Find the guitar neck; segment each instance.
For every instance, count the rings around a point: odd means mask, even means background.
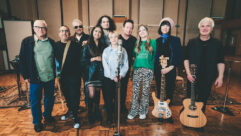
[[[161,102],[165,101],[166,93],[166,87],[165,89],[166,85],[165,76],[166,75],[162,74],[161,79],[161,88],[160,92],[161,90],[160,95],[160,100]]]
[[[195,106],[195,88],[194,83],[191,83],[191,105],[194,106]]]

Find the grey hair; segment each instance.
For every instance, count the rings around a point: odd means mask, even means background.
[[[213,29],[215,25],[214,22],[214,20],[213,19],[209,17],[206,17],[202,19],[201,20],[198,25],[198,28],[200,28],[202,23],[206,22],[210,22],[212,26]]]
[[[35,19],[34,23],[33,27],[34,26],[38,23],[40,23],[44,24],[44,25],[47,29],[47,24],[45,20],[36,20]]]

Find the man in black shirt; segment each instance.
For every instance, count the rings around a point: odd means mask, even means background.
[[[60,118],[62,119],[60,120],[68,120],[71,116],[74,122],[74,128],[79,128],[80,126],[79,121],[78,112],[80,101],[80,90],[81,82],[80,73],[81,69],[80,64],[80,60],[81,56],[80,51],[81,53],[81,47],[76,45],[76,43],[72,41],[72,42],[69,40],[70,34],[69,28],[66,26],[61,26],[59,30],[59,36],[61,40],[57,42],[56,53],[57,58],[56,63],[57,61],[59,65],[59,69],[58,67],[60,75],[60,81],[61,89],[66,100],[66,103],[68,108],[68,112]],[[65,54],[65,50],[67,51]]]
[[[191,94],[190,87],[190,82],[194,82],[195,80],[195,92],[197,96],[197,100],[202,102],[204,103],[203,112],[205,112],[205,108],[207,100],[210,95],[211,89],[212,84],[214,83],[216,87],[217,88],[221,87],[223,83],[223,75],[225,66],[224,63],[224,58],[223,49],[222,45],[220,41],[210,36],[214,26],[214,21],[210,18],[206,17],[200,21],[198,26],[199,28],[200,33],[199,37],[190,40],[187,46],[186,51],[184,62],[184,65],[186,70],[188,82],[188,87],[187,92],[189,98]],[[195,64],[197,67],[197,71],[196,78],[194,78],[191,74],[189,64]]]
[[[73,36],[72,35],[71,39],[75,44],[76,45],[80,47],[81,47],[81,53],[82,55],[82,50],[85,43],[83,45],[83,42],[86,42],[88,40],[89,36],[90,35],[85,34],[83,30],[83,26],[82,22],[78,19],[74,19],[72,22],[72,26],[73,26],[75,32]],[[85,85],[86,78],[89,77],[85,74],[89,72],[86,72],[86,68],[85,70],[84,68],[82,60],[81,61],[81,75]],[[85,103],[87,107],[88,103],[88,91],[86,87],[85,86],[84,84]]]
[[[123,113],[127,112],[127,110],[125,104],[127,92],[127,88],[128,82],[130,75],[131,67],[133,63],[133,51],[135,46],[136,40],[136,38],[135,37],[131,35],[134,27],[134,23],[133,20],[127,19],[129,20],[125,20],[123,24],[123,31],[121,35],[119,37],[122,41],[122,45],[125,49],[127,52],[129,65],[129,69],[126,75],[121,81],[121,113]]]

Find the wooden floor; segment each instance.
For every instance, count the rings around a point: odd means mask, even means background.
[[[235,104],[237,105],[232,104],[227,107],[231,108],[235,116],[225,115],[219,112],[212,110],[211,108],[217,105],[208,105],[207,107],[206,114],[208,122],[203,131],[198,130],[190,128],[183,127],[179,120],[179,112],[182,106],[172,106],[171,108],[173,113],[174,123],[170,123],[166,122],[161,123],[151,115],[152,107],[149,108],[149,112],[147,120],[140,120],[138,117],[133,120],[126,120],[126,116],[121,116],[121,126],[120,130],[122,136],[200,136],[239,136],[241,131],[241,104]],[[0,136],[39,136],[73,136],[77,135],[82,136],[112,136],[116,130],[114,126],[107,126],[103,120],[102,124],[98,123],[93,125],[89,125],[87,119],[87,112],[84,106],[84,102],[81,102],[81,106],[83,110],[80,114],[81,120],[81,127],[79,130],[72,128],[72,121],[61,121],[60,116],[66,112],[62,110],[61,104],[55,104],[54,106],[53,115],[57,120],[56,124],[47,125],[45,130],[39,133],[36,133],[33,128],[31,112],[30,109],[21,111],[19,113],[18,108],[0,108]],[[230,97],[241,103],[241,81],[240,77],[232,77],[230,86],[229,97]],[[13,80],[10,73],[7,79],[5,74],[5,76],[0,76],[0,85],[7,84],[12,84]],[[225,83],[222,89],[215,90],[223,95],[225,92]],[[103,110],[101,115],[105,116],[105,112]],[[131,96],[129,96],[127,101],[130,101]],[[100,103],[103,104],[103,99]],[[131,87],[129,91],[131,93]]]

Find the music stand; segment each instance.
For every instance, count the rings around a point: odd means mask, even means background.
[[[241,62],[241,61],[236,58],[232,57],[228,57],[224,60],[228,63],[228,75],[226,89],[225,93],[225,97],[223,106],[217,106],[212,108],[213,110],[229,115],[234,116],[233,112],[230,110],[232,108],[226,107],[226,103],[228,98],[229,87],[230,83],[230,76],[232,67],[232,63],[235,62]]]

